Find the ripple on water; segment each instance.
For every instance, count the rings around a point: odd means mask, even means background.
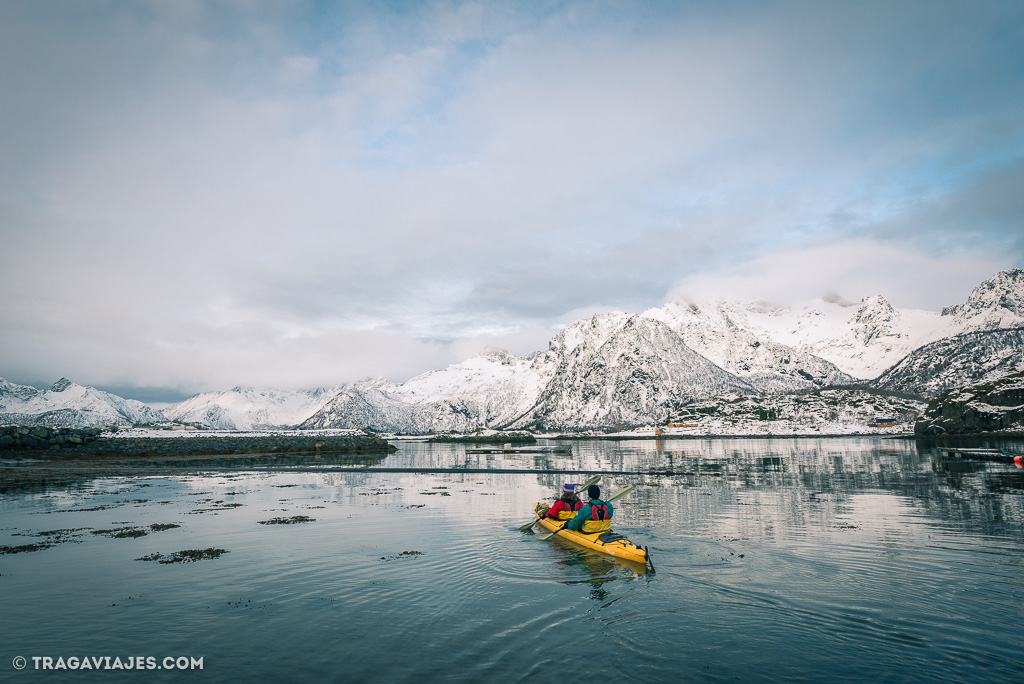
[[[561,681],[579,653],[600,652],[602,673],[645,681],[712,679],[812,680],[823,673],[850,673],[851,679],[1017,681],[1024,675],[1017,635],[1024,589],[1019,494],[987,492],[989,467],[956,475],[956,483],[907,445],[835,439],[804,453],[800,442],[693,442],[694,454],[666,446],[587,442],[563,464],[583,472],[598,465],[634,470],[640,465],[692,473],[642,484],[615,508],[622,531],[650,546],[657,573],[646,573],[557,538],[547,541],[517,531],[533,501],[552,494],[562,477],[532,474],[271,473],[155,480],[144,496],[161,505],[134,505],[133,482],[111,478],[88,491],[0,500],[8,535],[34,530],[177,522],[183,526],[138,539],[111,539],[84,534],[80,543],[1,558],[6,612],[20,619],[4,636],[17,650],[170,648],[192,652],[200,640],[219,681],[334,679],[342,669],[350,681],[502,680]],[[135,562],[140,555],[214,546],[230,551],[221,558],[180,566]],[[441,467],[460,462],[460,451],[431,447],[428,455]],[[306,514],[315,521],[285,526],[259,525],[257,521]],[[241,507],[188,515],[228,497]],[[50,509],[91,508],[106,505],[120,507],[33,517]],[[419,453],[413,445],[402,457],[414,466]]]

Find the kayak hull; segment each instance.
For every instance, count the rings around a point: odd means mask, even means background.
[[[620,559],[631,561],[646,565],[648,561],[648,555],[645,549],[636,545],[625,538],[609,541],[601,541],[602,533],[587,534],[566,529],[562,529],[557,536],[575,543],[589,549],[610,555]],[[546,510],[547,506],[540,503],[535,503],[534,513],[539,518],[538,523],[548,531],[552,532],[562,527],[565,521],[555,521],[541,515],[541,511]]]

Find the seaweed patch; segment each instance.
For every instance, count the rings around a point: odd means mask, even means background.
[[[167,555],[156,553],[151,554],[135,559],[139,561],[156,561],[162,564],[185,563],[196,562],[200,560],[215,559],[228,552],[228,550],[212,548],[202,549],[183,550]]]
[[[265,525],[285,525],[312,522],[316,519],[303,515],[297,515],[289,518],[279,517],[264,521],[258,521],[258,524]]]
[[[0,546],[0,555],[21,553],[26,552],[34,552],[55,546],[57,544],[50,542],[41,542],[37,543],[13,546]]]
[[[404,551],[397,554],[379,558],[383,562],[388,562],[404,558],[410,558],[418,556],[425,555],[425,552],[413,551]]]
[[[93,530],[91,534],[106,536],[112,538],[135,538],[145,536],[149,534],[147,530],[137,527],[124,527],[120,528]]]

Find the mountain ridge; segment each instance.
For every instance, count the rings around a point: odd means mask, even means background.
[[[14,384],[0,377],[0,424],[10,424],[64,427],[98,427],[114,425],[168,422],[163,413],[137,400],[127,399],[91,387],[81,386],[63,377],[48,389],[42,390],[27,386]]]
[[[611,312],[573,321],[551,338],[547,349],[516,356],[500,348],[490,348],[457,364],[419,374],[400,384],[379,377],[315,390],[278,390],[241,387],[198,394],[158,412],[143,404],[77,385],[62,377],[47,391],[0,381],[0,421],[72,421],[154,422],[172,420],[223,429],[366,427],[392,432],[470,431],[480,428],[594,428],[653,422],[680,410],[686,403],[715,396],[774,394],[860,383],[878,388],[930,396],[955,384],[979,381],[1015,369],[1021,343],[1017,330],[1024,327],[1024,269],[1000,271],[973,289],[965,302],[935,312],[897,308],[879,294],[851,304],[831,295],[805,304],[783,305],[754,300],[720,300],[670,302],[637,314]],[[80,396],[81,402],[59,400]]]

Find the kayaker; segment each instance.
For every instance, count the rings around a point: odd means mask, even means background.
[[[576,512],[582,508],[583,502],[575,492],[576,484],[564,483],[560,498],[546,511],[545,516],[551,519],[566,521],[572,519]]]
[[[569,529],[587,534],[610,531],[613,514],[613,505],[600,499],[600,488],[597,484],[588,486],[587,493],[590,500],[580,508],[576,514],[565,526]]]

